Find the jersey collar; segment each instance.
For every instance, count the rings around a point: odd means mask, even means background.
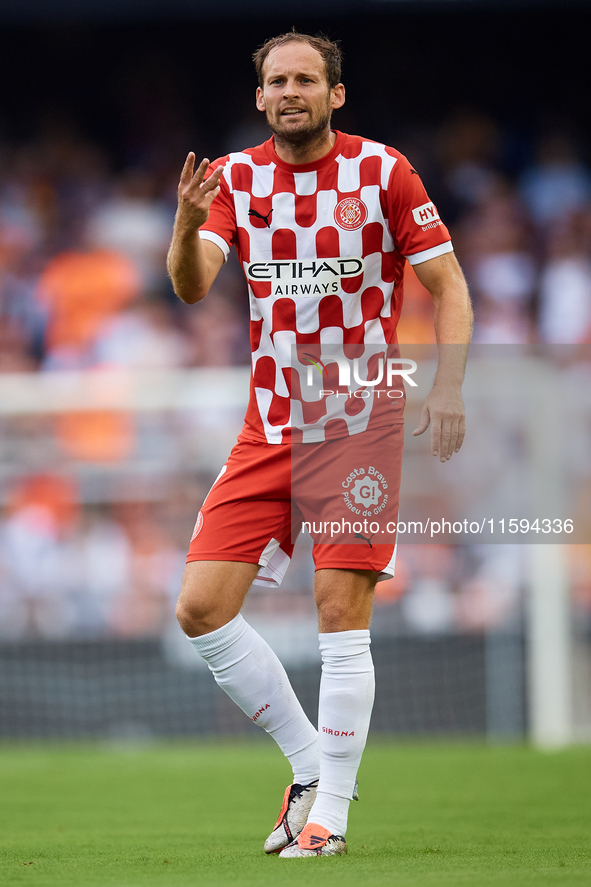
[[[272,162],[282,169],[292,173],[314,171],[322,168],[332,162],[339,153],[341,153],[345,137],[343,133],[337,130],[333,130],[336,137],[334,145],[328,153],[316,161],[308,164],[291,164],[284,161],[278,156],[275,150],[273,136],[264,144],[266,152]]]

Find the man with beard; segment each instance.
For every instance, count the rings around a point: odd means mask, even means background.
[[[291,347],[303,347],[321,365],[321,344],[387,347],[396,341],[396,327],[402,304],[402,273],[407,259],[434,298],[437,342],[456,346],[440,352],[437,374],[415,434],[431,428],[432,452],[445,462],[460,448],[465,431],[461,389],[472,318],[468,293],[447,232],[414,169],[397,150],[330,129],[331,113],[345,102],[340,49],[328,39],[291,32],[269,40],[253,55],[259,81],[255,102],[274,133],[266,143],[194,168],[195,154],[189,153],[179,183],[179,204],[167,266],[177,295],[186,303],[199,302],[206,294],[234,244],[250,287],[252,379],[244,430],[200,511],[189,551],[177,612],[179,623],[219,684],[253,721],[273,736],[294,769],[275,828],[265,842],[264,850],[288,858],[346,853],[345,833],[350,800],[356,795],[356,776],[368,732],[374,693],[369,627],[375,583],[394,574],[394,538],[380,545],[364,534],[358,543],[314,544],[315,590],[323,662],[317,732],[305,714],[275,653],[239,614],[250,584],[279,585],[293,551],[291,449],[300,443],[312,466],[348,465],[357,440],[390,458],[389,502],[396,516],[402,442],[402,415],[382,410],[373,390],[351,410],[334,411],[329,391],[311,421],[294,388]],[[303,515],[322,516],[326,502],[312,490],[295,503]],[[376,471],[365,488],[382,494]],[[366,495],[350,474],[351,489]]]

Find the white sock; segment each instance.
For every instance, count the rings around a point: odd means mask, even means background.
[[[368,629],[319,634],[319,640],[323,663],[319,702],[318,739],[320,754],[320,778],[317,796],[307,820],[322,826],[335,835],[345,835],[349,806],[352,796],[357,772],[366,742],[374,699],[375,681],[373,664],[370,649],[370,633]]]
[[[275,740],[291,764],[295,782],[305,785],[317,779],[319,774],[317,733],[304,712],[291,686],[285,670],[268,643],[239,615],[221,628],[196,638],[189,638],[190,642],[206,661],[217,683],[251,720],[266,730]]]

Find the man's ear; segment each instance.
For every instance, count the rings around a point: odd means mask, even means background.
[[[266,110],[265,105],[262,88],[257,87],[256,94],[256,106],[258,110],[263,112]]]
[[[331,91],[331,109],[335,110],[343,106],[345,102],[345,88],[343,84],[339,82]]]

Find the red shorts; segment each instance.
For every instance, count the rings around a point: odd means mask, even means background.
[[[259,564],[260,568],[254,583],[260,585],[280,585],[290,560],[298,533],[307,533],[314,539],[313,556],[316,569],[376,570],[384,580],[393,576],[396,546],[395,527],[398,517],[398,501],[404,432],[402,424],[324,442],[300,444],[270,444],[240,438],[207,496],[199,513],[186,561],[232,561]]]

